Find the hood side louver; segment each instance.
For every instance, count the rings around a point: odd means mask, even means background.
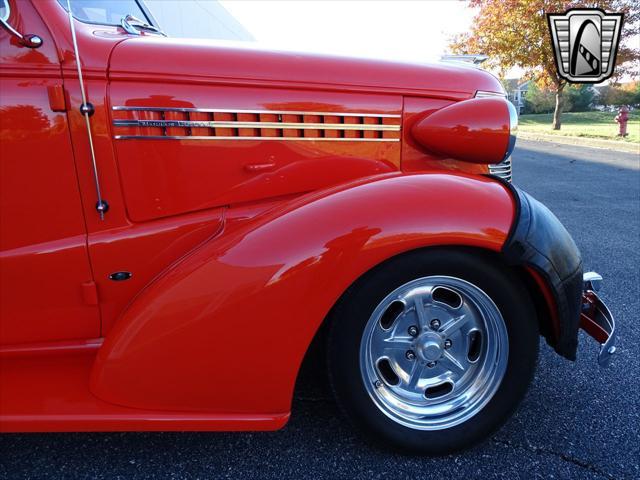
[[[400,115],[392,114],[366,113],[284,111],[259,111],[211,109],[140,107],[118,106],[113,108],[114,117],[113,124],[116,129],[115,138],[123,140],[132,139],[223,140],[285,140],[372,141],[400,141]]]

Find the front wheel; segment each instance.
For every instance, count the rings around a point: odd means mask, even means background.
[[[515,274],[483,253],[467,250],[436,249],[414,252],[392,259],[366,275],[349,290],[334,309],[328,350],[330,374],[336,397],[350,419],[370,436],[400,449],[432,454],[442,454],[468,447],[489,436],[509,417],[525,394],[535,369],[538,351],[538,331],[533,306],[528,294]]]

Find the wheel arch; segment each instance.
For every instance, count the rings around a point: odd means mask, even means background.
[[[500,252],[514,219],[514,201],[506,188],[489,178],[446,174],[422,174],[368,179],[324,192],[308,195],[285,207],[257,218],[244,227],[223,234],[203,245],[168,270],[140,294],[107,337],[93,367],[90,386],[93,393],[106,401],[138,408],[225,413],[288,413],[299,368],[314,336],[334,304],[354,281],[382,262],[404,252],[440,245],[457,245]]]
[[[552,347],[557,340],[558,332],[557,320],[553,306],[553,298],[541,276],[531,269],[525,267],[510,265],[501,253],[490,249],[460,245],[450,245],[442,244],[407,251],[386,259],[358,277],[349,285],[332,306],[315,333],[305,354],[296,378],[296,388],[305,381],[305,376],[325,373],[317,370],[324,367],[324,358],[328,333],[334,320],[336,311],[342,302],[346,301],[350,293],[359,283],[364,282],[387,264],[403,256],[415,254],[421,252],[431,252],[435,250],[468,252],[474,255],[481,255],[493,262],[513,272],[529,295],[535,308],[535,314],[541,334]]]

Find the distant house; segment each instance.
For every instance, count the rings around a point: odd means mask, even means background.
[[[514,104],[519,114],[521,113],[524,107],[526,93],[529,87],[529,81],[523,81],[520,79],[505,79],[503,84],[509,100]],[[459,62],[470,63],[474,65],[479,65],[488,59],[489,56],[480,54],[476,55],[456,55],[449,54],[441,56],[440,60],[444,62]]]
[[[216,0],[201,0],[192,2],[181,0],[144,0],[146,4],[164,32],[171,37],[182,38],[194,38],[242,41],[255,41],[253,35]]]
[[[526,94],[529,88],[530,80],[522,81],[519,79],[506,79],[503,83],[509,99],[513,104],[516,108],[519,114],[521,113],[524,107]]]

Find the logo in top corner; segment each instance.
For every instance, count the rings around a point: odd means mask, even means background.
[[[560,77],[572,83],[597,83],[611,77],[615,63],[623,18],[623,14],[609,14],[599,9],[572,9],[562,14],[547,14],[558,73]]]

